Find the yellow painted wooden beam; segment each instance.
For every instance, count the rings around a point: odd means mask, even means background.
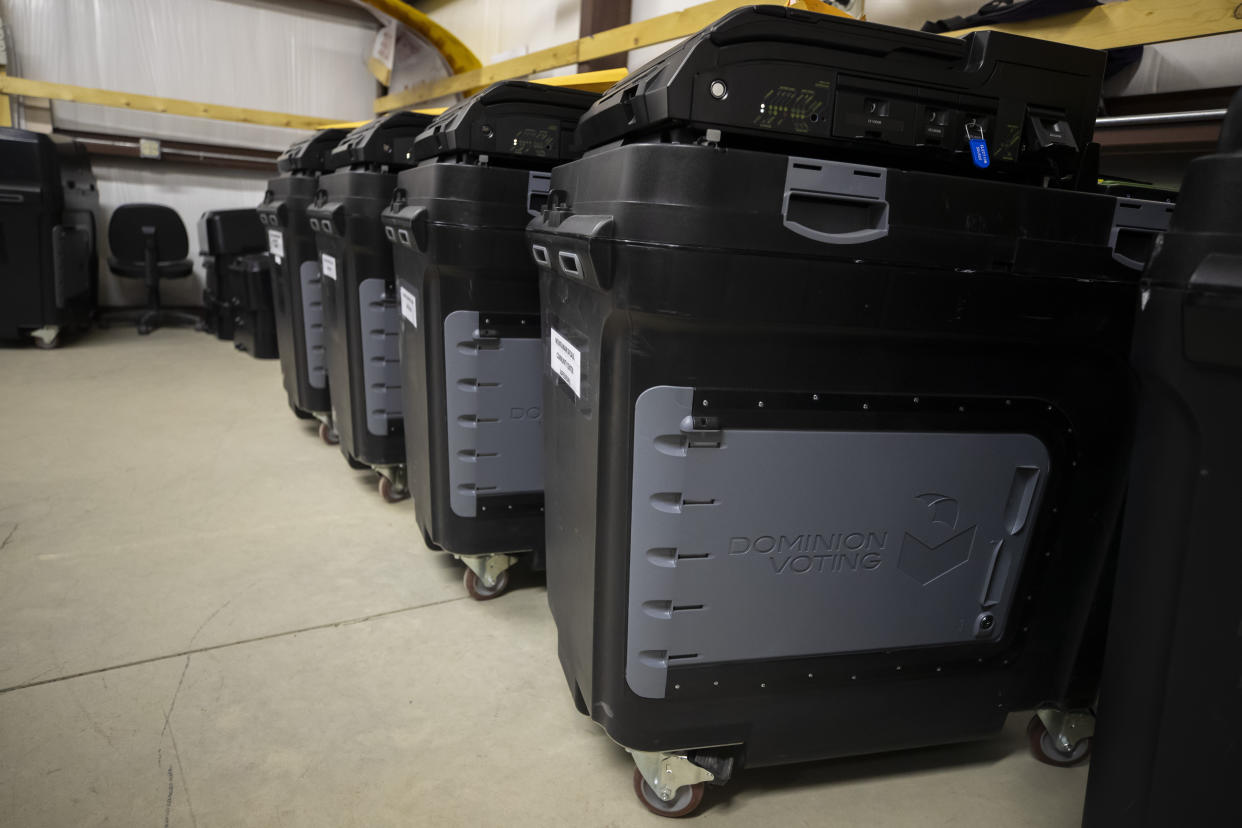
[[[624,67],[591,72],[537,79],[532,82],[551,86],[601,92],[625,77],[629,73]],[[370,121],[353,122],[332,124],[323,128],[353,129],[364,125]],[[448,107],[434,107],[430,108],[417,108],[412,111],[435,116],[443,113]]]
[[[346,122],[329,124],[319,128],[321,129],[347,129],[351,130],[372,122],[369,119],[362,121]],[[420,108],[412,110],[417,113],[437,116],[446,111],[447,107],[433,107],[431,108]]]
[[[359,0],[364,4],[394,19],[408,28],[421,34],[440,51],[455,74],[465,73],[479,68],[482,64],[469,48],[451,33],[424,13],[413,8],[400,0]]]
[[[755,4],[755,0],[744,2],[737,0],[712,0],[689,8],[601,32],[591,36],[443,79],[416,84],[408,89],[375,99],[374,112],[385,112],[441,97],[487,86],[497,81],[525,77],[531,74],[685,37],[696,32],[734,9]],[[787,0],[786,5],[844,15],[818,0]]]
[[[1073,12],[1022,22],[997,24],[945,33],[949,36],[960,36],[970,31],[985,29],[996,30],[1100,50],[1192,38],[1242,30],[1242,8],[1236,0],[1124,0]]]
[[[39,97],[139,111],[145,111],[244,123],[309,130],[320,129],[342,119],[335,119],[284,113],[106,90],[6,76],[0,76],[0,93]]]
[[[699,31],[734,9],[755,4],[755,0],[748,3],[733,2],[729,0],[713,0],[681,10],[594,34],[579,40],[579,61],[586,61],[684,37]],[[801,0],[780,4],[848,18],[846,13],[818,0]]]
[[[377,98],[373,107],[375,112],[380,113],[407,107],[447,95],[462,93],[488,86],[496,81],[522,77],[537,72],[577,63],[577,43],[573,42],[487,66],[443,79],[420,83],[400,92]]]
[[[8,96],[0,94],[0,127],[12,127],[11,112],[11,103]],[[2,67],[0,67],[0,79],[7,78],[7,71]]]
[[[546,85],[567,88],[596,92],[602,92],[626,77],[629,71],[624,68],[614,68],[589,72],[536,79],[532,82]]]

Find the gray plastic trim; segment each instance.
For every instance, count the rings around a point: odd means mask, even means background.
[[[543,491],[542,440],[542,340],[537,337],[480,338],[480,312],[461,310],[450,313],[444,320],[445,390],[448,438],[447,443],[451,510],[460,517],[477,517],[477,496]]]
[[[1146,262],[1132,259],[1117,252],[1116,247],[1120,233],[1124,230],[1149,233],[1154,235],[1167,232],[1175,206],[1169,203],[1129,198],[1118,198],[1115,208],[1112,228],[1110,232],[1109,245],[1114,260],[1134,270],[1143,270],[1146,266]]]
[[[526,200],[527,212],[533,217],[539,217],[542,211],[531,208],[532,196],[537,194],[546,195],[551,191],[551,173],[545,172],[532,171],[529,173],[528,186],[528,190]]]
[[[304,331],[304,343],[309,386],[322,390],[327,384],[327,376],[324,321],[323,316],[323,288],[319,260],[305,260],[299,268],[300,290]]]
[[[832,244],[857,244],[881,239],[888,234],[889,205],[886,200],[887,170],[883,168],[791,156],[788,160],[781,214],[784,227],[799,235],[817,241]],[[791,198],[798,196],[844,204],[878,204],[882,207],[876,212],[872,227],[848,232],[828,232],[809,227],[789,218]]]
[[[1050,470],[1050,455],[1041,441],[1030,434],[730,429],[708,433],[692,431],[693,388],[663,386],[645,389],[635,404],[626,679],[633,692],[645,698],[665,698],[668,666],[812,656],[994,641],[1003,636]]]
[[[403,412],[401,394],[402,375],[399,360],[400,315],[396,298],[382,279],[370,278],[359,283],[360,332],[362,349],[365,403],[367,411],[367,430],[375,436],[388,436],[390,421],[401,421]]]
[[[580,259],[577,253],[570,251],[558,251],[558,265],[560,269],[565,275],[578,280],[583,278],[582,268]]]

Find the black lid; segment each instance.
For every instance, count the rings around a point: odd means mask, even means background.
[[[419,136],[414,146],[415,160],[465,153],[475,153],[523,159],[542,165],[551,166],[575,158],[574,137],[577,121],[600,96],[595,93],[521,81],[502,81],[446,110]]]
[[[329,153],[348,133],[348,129],[323,129],[308,137],[293,144],[277,158],[277,168],[281,173],[304,172],[317,172],[327,169]]]
[[[741,139],[789,142],[826,149],[915,157],[952,154],[968,168],[972,166],[964,129],[968,122],[982,126],[995,168],[1041,156],[1053,158],[1061,174],[1074,170],[1092,135],[1105,58],[1102,52],[995,32],[977,32],[958,39],[777,6],[754,6],[737,9],[644,66],[604,93],[580,121],[577,140],[587,149],[622,139],[640,139],[681,127],[704,131],[711,128]]]
[[[409,111],[396,111],[380,117],[353,130],[331,150],[328,165],[331,169],[357,164],[390,165],[400,167],[413,166],[412,153],[414,139],[433,121],[433,116]]]

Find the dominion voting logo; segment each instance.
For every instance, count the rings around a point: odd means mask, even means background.
[[[809,531],[796,534],[779,533],[730,537],[727,553],[731,557],[758,555],[767,558],[775,574],[865,573],[874,572],[891,563],[890,532],[884,529],[860,527],[850,531]],[[916,497],[924,506],[916,523],[903,532],[896,564],[899,570],[925,586],[969,560],[977,529],[976,524],[959,530],[960,506],[955,498],[936,493],[927,493]]]
[[[900,570],[924,585],[928,584],[969,560],[977,528],[974,524],[958,531],[960,509],[957,499],[942,494],[926,493],[916,497],[926,505],[926,525],[915,532],[905,531],[897,565]]]

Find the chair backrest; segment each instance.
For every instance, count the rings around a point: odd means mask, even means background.
[[[183,260],[188,257],[188,239],[185,227],[178,213],[168,206],[156,204],[124,204],[115,209],[111,217],[108,229],[108,237],[112,256],[121,261],[140,263],[145,259],[145,242],[144,228],[153,227],[155,231],[157,258],[161,262]]]

